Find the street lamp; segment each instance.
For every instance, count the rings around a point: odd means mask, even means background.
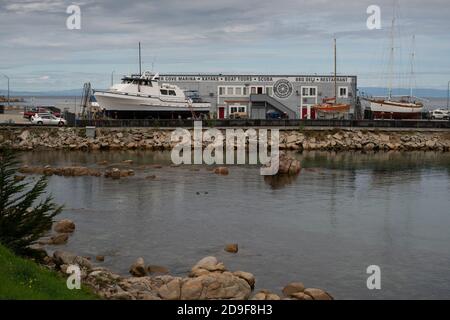
[[[2,74],[7,80],[8,85],[6,86],[8,87],[7,90],[7,95],[8,107],[10,107],[10,79],[7,75],[3,74]]]

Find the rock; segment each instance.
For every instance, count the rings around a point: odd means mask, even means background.
[[[56,265],[61,267],[63,265],[77,265],[81,268],[87,269],[90,270],[92,269],[92,264],[86,259],[69,252],[61,251],[55,251],[53,254],[53,259]]]
[[[293,282],[284,287],[282,291],[284,295],[289,297],[290,296],[294,293],[301,292],[303,292],[305,288],[302,282]]]
[[[232,244],[227,244],[224,249],[226,252],[233,253],[237,253],[238,251],[238,244],[236,243]]]
[[[206,275],[210,272],[222,272],[226,271],[224,264],[220,262],[218,262],[217,258],[209,256],[202,259],[198,262],[194,266],[191,270],[190,276],[195,277],[199,276]]]
[[[156,179],[156,175],[149,175],[144,178],[148,180],[152,180]]]
[[[133,160],[123,160],[122,162],[125,164],[133,164]]]
[[[18,137],[20,140],[25,141],[29,139],[30,137],[30,132],[27,130],[26,130],[22,132]]]
[[[105,257],[101,255],[97,255],[96,257],[96,261],[100,262],[104,262],[105,258]]]
[[[67,243],[69,236],[67,233],[61,233],[56,235],[55,235],[51,237],[51,244],[56,245],[61,245]]]
[[[296,292],[294,293],[293,293],[289,296],[291,297],[298,300],[312,300],[314,299],[310,296],[302,292]]]
[[[144,261],[145,260],[141,257],[137,259],[135,263],[131,266],[129,271],[130,273],[131,274],[136,277],[142,277],[146,275],[146,270]]]
[[[226,299],[243,300],[248,299],[251,293],[251,289],[248,283],[243,279],[236,276],[229,272],[217,273],[215,272],[195,278],[188,278],[183,281],[181,288],[181,300],[195,300]]]
[[[253,274],[252,274],[248,272],[240,271],[236,271],[232,273],[234,275],[245,280],[250,286],[253,290],[256,280]]]
[[[75,224],[73,221],[66,219],[59,221],[54,225],[54,231],[60,233],[70,233],[74,232],[75,228]]]
[[[153,265],[148,265],[147,268],[147,272],[150,274],[156,273],[163,274],[168,274],[169,272],[170,271],[166,268],[161,266]]]
[[[112,295],[111,295],[109,299],[114,300],[134,300],[134,298],[132,294],[130,293],[125,291],[121,291],[121,292],[116,293]]]
[[[120,169],[116,168],[113,168],[109,171],[105,172],[105,177],[111,177],[113,179],[120,179],[121,175],[121,173]]]
[[[309,289],[305,289],[304,292],[305,294],[310,296],[313,300],[333,300],[333,297],[326,292],[320,289],[314,288],[307,288]]]
[[[219,168],[215,168],[213,172],[216,174],[224,175],[228,175],[229,173],[229,171],[227,167],[217,167]]]
[[[181,279],[177,278],[160,287],[158,291],[158,295],[163,299],[168,300],[179,300],[181,295]]]
[[[296,175],[300,172],[301,168],[301,166],[300,161],[291,157],[287,156],[284,152],[279,152],[278,157],[274,154],[271,159],[267,165],[264,167],[270,167],[272,163],[278,163],[278,172],[274,173],[277,175]]]

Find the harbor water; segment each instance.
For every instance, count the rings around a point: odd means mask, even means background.
[[[218,257],[231,270],[241,270],[253,273],[256,278],[256,290],[264,288],[280,293],[283,286],[293,281],[301,281],[308,287],[324,288],[338,299],[378,299],[385,298],[408,299],[450,298],[450,154],[429,152],[392,153],[312,152],[294,155],[300,159],[304,169],[297,178],[263,178],[255,166],[231,166],[229,176],[214,175],[208,166],[170,166],[170,153],[145,151],[103,152],[52,152],[24,152],[20,157],[23,164],[60,166],[81,165],[96,168],[106,168],[96,163],[106,160],[111,165],[130,159],[136,176],[115,180],[99,177],[49,177],[49,189],[58,203],[66,205],[61,217],[73,220],[77,227],[68,244],[56,248],[87,256],[106,255],[106,261],[100,265],[125,275],[137,257],[143,257],[147,264],[166,266],[172,274],[185,276],[196,261],[210,255]],[[381,290],[368,290],[366,281],[369,276],[366,271],[371,264],[381,267]],[[239,253],[231,254],[223,250],[226,243],[239,243]],[[162,164],[161,169],[150,164]]]

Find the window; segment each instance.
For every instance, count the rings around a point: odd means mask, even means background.
[[[221,96],[225,95],[225,87],[219,87],[219,96]]]
[[[164,89],[161,89],[160,91],[162,95],[167,95],[168,93],[168,91]]]
[[[176,94],[174,90],[169,90],[169,95],[174,96],[176,96]]]
[[[245,112],[245,107],[240,107],[238,108],[239,112]]]
[[[248,96],[249,92],[248,87],[244,87],[243,90],[243,94],[244,96]]]
[[[227,95],[234,95],[234,88],[232,87],[228,87],[227,90]]]
[[[257,88],[255,87],[251,87],[251,94],[256,94],[257,92]]]
[[[231,107],[230,110],[231,113],[233,113],[237,112],[238,108],[236,107]]]
[[[315,87],[302,87],[302,96],[305,97],[316,97],[317,95],[317,88]]]
[[[266,94],[270,96],[274,95],[273,94],[273,87],[266,87]]]
[[[236,87],[235,90],[235,95],[241,96],[242,94],[242,88],[240,87]]]
[[[342,98],[347,98],[348,96],[348,88],[346,87],[339,87],[339,97]]]

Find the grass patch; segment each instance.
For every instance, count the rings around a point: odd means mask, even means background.
[[[0,244],[0,299],[21,300],[85,300],[98,299],[97,296],[84,287],[80,290],[69,290],[66,285],[66,279],[55,272],[48,270],[32,261],[17,256]]]

